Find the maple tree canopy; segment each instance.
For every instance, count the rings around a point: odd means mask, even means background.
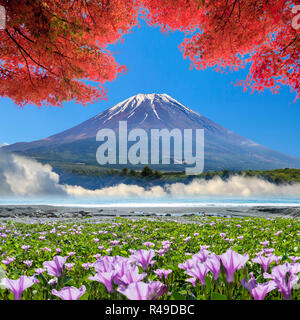
[[[27,104],[61,106],[63,102],[73,100],[84,105],[107,97],[103,86],[106,81],[111,81],[126,71],[126,67],[118,64],[107,46],[119,41],[137,25],[140,18],[145,19],[150,26],[160,26],[163,32],[179,30],[185,33],[185,40],[180,46],[185,58],[189,58],[196,69],[204,69],[211,67],[223,73],[226,69],[239,70],[249,64],[250,68],[247,78],[237,84],[262,92],[266,87],[277,93],[281,85],[289,85],[296,93],[296,98],[300,98],[299,45],[299,28],[295,28],[295,19],[300,19],[292,8],[300,4],[300,0],[137,0],[18,0],[0,0],[0,5],[6,8],[6,29],[0,30],[1,54],[0,77],[0,95],[14,100],[16,104],[23,106]]]

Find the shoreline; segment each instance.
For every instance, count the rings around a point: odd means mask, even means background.
[[[164,206],[158,207],[142,207],[138,206],[126,207],[117,206],[113,207],[100,207],[78,206],[36,205],[0,205],[0,220],[6,220],[8,219],[32,221],[36,219],[52,219],[91,218],[94,220],[106,218],[112,218],[117,216],[124,217],[159,217],[214,216],[225,217],[229,218],[234,217],[261,217],[270,218],[283,217],[296,218],[300,217],[300,206],[237,206],[219,206],[209,207],[205,206],[189,207],[168,207]]]

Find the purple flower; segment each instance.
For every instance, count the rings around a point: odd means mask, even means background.
[[[158,269],[153,272],[158,275],[161,280],[163,275],[165,278],[165,280],[168,276],[172,271],[173,270],[167,269],[169,270],[162,269]]]
[[[25,252],[26,251],[30,248],[30,245],[22,245],[21,249],[22,248]]]
[[[33,261],[31,260],[27,260],[22,262],[28,266],[26,267],[30,267]]]
[[[198,264],[194,264],[191,269],[189,269],[186,273],[194,278],[197,278],[200,282],[201,284],[205,286],[205,277],[208,271],[208,267],[203,263],[196,263]]]
[[[38,280],[33,277],[23,276],[20,277],[20,278],[16,280],[12,280],[7,278],[4,278],[1,283],[4,287],[10,290],[14,295],[14,299],[17,300],[21,300],[22,292],[36,283],[38,283]]]
[[[253,259],[252,260],[252,261],[261,265],[265,273],[268,269],[271,262],[276,261],[277,256],[271,255],[267,257],[263,256],[264,255],[260,255]]]
[[[259,243],[263,245],[264,245],[266,248],[269,243],[269,241],[265,240],[267,241],[261,242]]]
[[[123,267],[116,271],[114,281],[117,284],[121,286],[127,286],[132,283],[137,282],[139,282],[145,278],[147,274],[145,273],[139,274],[139,268],[135,266],[131,266],[125,263],[123,263]]]
[[[186,261],[186,262],[178,264],[178,266],[181,270],[182,269],[186,271],[192,268],[194,263],[193,259],[190,259]]]
[[[204,246],[200,245],[200,250],[206,250],[211,246],[207,245],[202,245]]]
[[[186,280],[186,281],[191,283],[193,286],[194,288],[196,285],[196,281],[197,279],[193,277]]]
[[[233,282],[233,276],[235,271],[243,267],[248,260],[249,258],[248,254],[242,255],[239,254],[231,249],[228,249],[227,251],[220,256],[221,262],[225,269],[226,277],[227,282]]]
[[[300,271],[300,264],[298,263],[294,264],[284,263],[283,265],[279,265],[272,268],[271,274],[265,273],[264,274],[264,278],[268,279],[268,278],[273,280],[275,282],[278,289],[282,294],[284,300],[290,300],[292,287],[297,283],[299,279],[297,275]],[[287,274],[289,274],[289,277],[287,277]]]
[[[148,247],[153,247],[156,245],[154,243],[150,242],[146,242],[142,244]]]
[[[101,256],[100,254],[96,254],[92,256],[96,258],[96,260],[99,260]]]
[[[214,276],[214,280],[217,280],[219,278],[221,263],[220,264],[220,259],[217,255],[213,254],[211,255],[209,255],[205,262],[206,265],[209,270],[210,271],[212,272]]]
[[[130,300],[155,300],[157,299],[164,294],[167,290],[167,286],[158,281],[155,281],[147,283],[141,282],[136,282],[132,283],[126,288],[122,287],[118,289],[118,293],[119,292],[124,295]]]
[[[114,291],[113,285],[113,281],[115,276],[115,272],[113,271],[109,272],[104,272],[98,273],[94,276],[89,276],[88,279],[92,281],[96,281],[101,283],[106,287],[107,291],[111,293],[112,292]]]
[[[156,262],[152,260],[155,256],[155,251],[151,249],[152,250],[139,250],[135,251],[133,255],[130,256],[130,261],[135,262],[139,265],[142,266],[143,270],[147,270],[149,264],[153,265]]]
[[[291,256],[289,257],[292,261],[292,264],[295,264],[299,259],[300,261],[300,257]]]
[[[110,244],[114,245],[115,246],[119,245],[120,241],[116,240],[112,240],[111,242],[110,240]]]
[[[199,262],[204,263],[208,257],[210,253],[211,252],[206,249],[201,249],[198,254],[194,254],[192,258],[192,260],[196,262],[196,263]]]
[[[78,289],[78,288],[72,286],[70,287],[65,287],[59,291],[58,291],[55,289],[52,290],[52,294],[57,296],[63,300],[77,300],[86,292],[86,288],[83,284],[82,287]]]
[[[73,267],[75,264],[73,263],[66,263],[64,266],[69,272]]]
[[[184,240],[183,238],[184,242],[187,242],[191,240],[191,237],[190,236],[186,237]]]
[[[101,256],[103,257],[99,257],[99,258],[95,263],[94,261],[93,266],[96,272],[107,272],[114,271],[115,269],[115,265],[117,257]]]
[[[53,259],[53,261],[46,261],[43,263],[43,267],[47,269],[48,274],[56,277],[60,277],[61,276],[63,271],[63,267],[68,257],[55,256]]]
[[[157,253],[160,255],[158,256],[164,256],[165,252],[165,250],[164,249],[160,249],[158,251],[157,249]]]
[[[275,282],[273,281],[269,281],[265,283],[261,284],[257,283],[256,279],[253,276],[253,274],[250,274],[251,279],[247,283],[244,278],[241,280],[241,284],[248,290],[255,300],[264,300],[266,294],[273,290],[277,287]]]
[[[82,266],[85,270],[88,270],[88,268],[93,266],[93,264],[89,263],[83,263]]]
[[[46,271],[46,269],[40,268],[36,268],[35,271],[36,274],[40,274]]]
[[[14,261],[16,259],[13,257],[7,257],[6,260],[2,260],[2,263],[6,265],[7,265]]]

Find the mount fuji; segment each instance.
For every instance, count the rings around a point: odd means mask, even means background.
[[[96,135],[99,130],[104,128],[113,129],[118,133],[119,121],[127,121],[128,130],[136,128],[141,128],[148,132],[152,129],[160,129],[164,128],[171,130],[175,128],[184,129],[204,129],[205,139],[205,171],[212,170],[267,170],[283,168],[300,168],[300,159],[267,148],[237,134],[219,125],[211,120],[187,107],[166,94],[155,94],[139,94],[127,99],[86,121],[72,128],[41,140],[30,142],[22,142],[2,147],[1,150],[8,152],[13,152],[32,157],[43,162],[51,162],[56,161],[74,163],[97,164],[96,153],[99,144],[96,140]],[[168,170],[182,170],[182,166],[176,167],[176,161],[172,166],[164,167],[160,165],[153,169]]]

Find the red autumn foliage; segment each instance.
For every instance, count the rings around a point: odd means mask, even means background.
[[[277,93],[281,85],[288,85],[300,98],[299,75],[299,31],[292,27],[292,22],[296,14],[292,12],[292,6],[300,4],[300,0],[139,0],[38,0],[34,1],[0,0],[0,4],[6,8],[7,16],[6,29],[0,31],[1,52],[0,79],[0,95],[12,98],[18,105],[37,104],[62,105],[62,102],[72,100],[84,104],[107,98],[103,86],[106,81],[111,81],[126,70],[125,66],[120,66],[115,60],[112,53],[107,50],[107,46],[119,40],[137,24],[139,16],[147,20],[150,25],[159,25],[163,32],[179,30],[186,33],[185,41],[181,45],[184,56],[189,58],[196,69],[204,69],[212,67],[222,72],[227,69],[236,70],[250,66],[249,76],[238,84],[262,92],[266,87]]]

